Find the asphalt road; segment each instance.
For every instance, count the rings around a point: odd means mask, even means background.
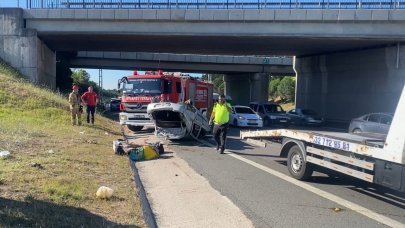
[[[197,172],[207,178],[212,186],[233,201],[253,222],[256,227],[388,227],[382,223],[386,220],[379,218],[370,218],[358,212],[366,210],[377,213],[398,222],[397,227],[405,227],[405,198],[404,194],[399,193],[351,178],[331,176],[321,173],[315,173],[310,181],[304,183],[355,204],[363,208],[352,207],[348,208],[343,206],[341,202],[328,200],[328,195],[322,196],[309,191],[289,182],[282,178],[277,177],[241,160],[236,158],[229,154],[220,155],[213,147],[209,147],[206,143],[198,142],[190,139],[170,143],[171,148]],[[264,148],[251,145],[239,139],[239,128],[230,128],[227,146],[228,151],[282,174],[289,176],[285,159],[278,157],[281,145],[274,143]],[[208,143],[215,143],[211,138],[205,138]]]
[[[310,180],[306,182],[298,181],[328,194],[316,194],[303,188],[299,185],[288,182],[285,178],[276,176],[234,157],[234,154],[281,174],[289,177],[285,159],[279,157],[280,145],[276,143],[270,143],[264,148],[249,144],[239,139],[239,131],[244,129],[231,127],[228,134],[227,147],[228,154],[219,154],[210,144],[215,144],[211,137],[207,137],[200,142],[190,139],[185,139],[177,141],[168,141],[169,146],[198,173],[205,177],[216,190],[234,202],[253,223],[255,227],[384,227],[390,227],[383,223],[390,219],[396,222],[395,227],[405,227],[405,194],[393,191],[349,177],[331,175],[315,172]],[[330,196],[339,197],[346,203],[329,199]],[[151,130],[142,131],[141,135],[153,134]],[[346,207],[347,202],[355,204],[360,207]],[[324,130],[340,130],[331,128],[325,128]]]

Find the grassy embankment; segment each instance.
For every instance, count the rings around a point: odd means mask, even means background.
[[[12,156],[0,160],[0,226],[43,227],[98,227],[126,225],[145,227],[139,202],[136,195],[127,158],[114,155],[111,145],[113,140],[119,138],[119,125],[108,119],[97,115],[95,126],[71,126],[68,104],[66,98],[28,83],[14,70],[0,61],[0,151],[10,151]],[[95,197],[96,190],[103,185],[110,187],[115,190],[113,198],[109,200],[102,200]]]

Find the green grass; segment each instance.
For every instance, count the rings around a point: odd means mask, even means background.
[[[111,146],[113,140],[119,138],[119,125],[115,122],[96,114],[96,123],[94,127],[87,126],[75,127],[71,126],[69,108],[66,95],[61,95],[27,82],[21,75],[6,64],[0,61],[0,151],[6,150],[10,152],[11,156],[0,160],[0,226],[47,227],[73,226],[78,227],[96,227],[125,225],[145,227],[139,202],[135,192],[127,158],[114,155]],[[98,188],[103,185],[113,188],[116,192],[111,200],[101,200],[96,198],[95,194]]]

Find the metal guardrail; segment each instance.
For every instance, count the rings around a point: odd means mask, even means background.
[[[78,9],[163,9],[405,9],[405,0],[26,0],[26,8],[37,9],[59,8]]]

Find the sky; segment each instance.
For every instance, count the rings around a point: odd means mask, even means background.
[[[19,7],[17,6],[24,7],[25,9],[26,5],[26,0],[0,0],[0,7]]]
[[[118,80],[124,76],[128,76],[133,74],[133,71],[119,70],[102,70],[103,80],[103,88],[106,89],[117,89],[117,86]],[[90,75],[90,80],[96,82],[98,85],[99,79],[99,70],[97,69],[83,69],[86,70]]]

